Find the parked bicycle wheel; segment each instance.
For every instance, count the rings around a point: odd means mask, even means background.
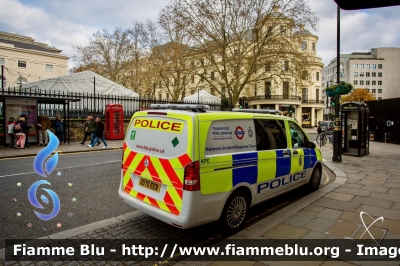
[[[320,147],[326,145],[327,141],[327,136],[325,134],[321,134],[317,136],[316,141],[320,146]]]

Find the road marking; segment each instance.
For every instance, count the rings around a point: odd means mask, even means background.
[[[0,178],[5,177],[15,176],[31,174],[36,173],[34,172],[28,172],[24,173],[20,173],[7,175],[0,176]],[[89,165],[80,165],[76,166],[73,166],[61,168],[55,168],[58,170],[62,170],[74,168],[81,167],[86,167]],[[93,165],[99,165],[107,163],[110,163],[121,162],[121,160],[113,160],[115,161],[111,161],[105,162],[89,164],[92,166]]]

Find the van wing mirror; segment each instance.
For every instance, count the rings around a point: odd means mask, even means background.
[[[316,148],[316,144],[313,142],[309,141],[307,145],[308,148],[311,149],[315,149]]]

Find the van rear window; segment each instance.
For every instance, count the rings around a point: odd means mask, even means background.
[[[127,132],[125,141],[130,148],[136,152],[149,155],[166,158],[174,158],[186,153],[188,145],[188,127],[186,121],[164,117],[163,118],[157,117],[136,117],[132,122]]]

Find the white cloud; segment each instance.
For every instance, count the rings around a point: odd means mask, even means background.
[[[43,42],[63,50],[63,54],[70,56],[75,55],[71,45],[83,45],[87,43],[91,35],[98,30],[105,29],[111,30],[117,27],[130,27],[135,20],[144,22],[148,18],[155,19],[162,8],[167,4],[169,0],[87,0],[83,1],[79,0],[43,0],[39,1],[19,0],[0,0],[0,31],[10,31],[32,37],[39,42]],[[371,48],[380,47],[399,47],[400,41],[400,7],[389,7],[385,8],[354,11],[341,11],[341,53],[350,53],[356,51],[367,51]],[[322,58],[324,64],[328,64],[330,60],[336,57],[336,20],[337,6],[333,0],[324,1],[318,0],[309,0],[310,8],[320,17],[318,31],[314,33],[319,36],[318,47],[318,56]]]

